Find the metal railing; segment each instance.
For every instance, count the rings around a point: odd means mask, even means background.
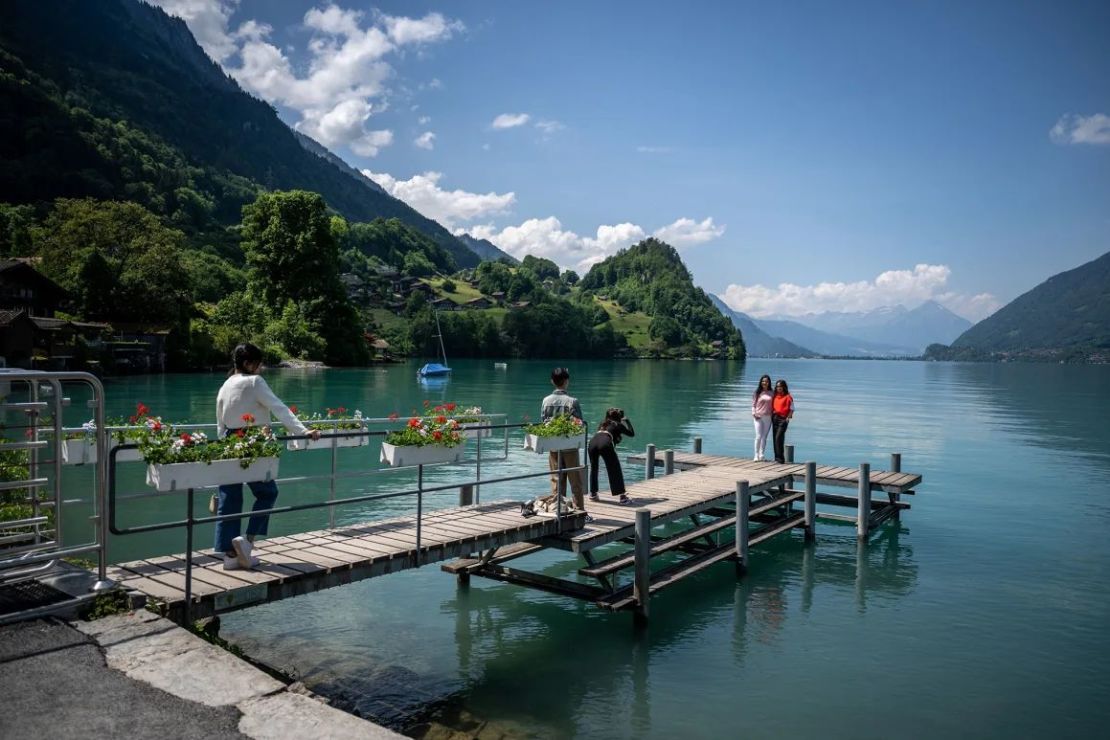
[[[0,452],[26,453],[26,457],[9,458],[4,464],[6,480],[0,481],[0,491],[25,491],[26,495],[11,503],[21,503],[31,510],[28,516],[0,521],[0,583],[10,583],[33,578],[52,569],[59,559],[97,553],[98,579],[90,591],[94,593],[114,586],[106,577],[107,520],[104,515],[107,472],[106,455],[106,436],[102,430],[94,435],[99,457],[95,472],[93,499],[95,528],[92,543],[66,546],[63,539],[62,457],[65,429],[62,423],[64,409],[70,405],[63,392],[63,384],[78,383],[88,386],[92,396],[87,402],[100,431],[104,426],[104,389],[99,379],[89,373],[0,369],[0,410],[4,415],[13,412],[25,415],[27,424],[4,425],[5,430],[22,430],[25,439],[18,441],[5,438],[0,442]],[[44,460],[40,455],[53,442],[55,453],[53,459]],[[18,617],[22,611],[4,616],[4,622]],[[26,469],[26,478],[19,472]]]
[[[117,524],[116,456],[126,450],[137,449],[138,445],[130,443],[113,446],[108,455],[107,508],[107,529],[114,535],[121,536],[184,528],[186,532],[184,621],[188,623],[192,602],[194,531],[197,526],[258,516],[269,516],[329,508],[329,528],[334,528],[334,512],[337,507],[403,497],[415,497],[415,563],[417,567],[423,564],[421,556],[425,495],[472,486],[476,493],[474,504],[481,502],[478,493],[482,484],[490,485],[555,475],[557,484],[556,527],[561,532],[563,513],[563,492],[568,482],[567,475],[580,471],[584,478],[588,475],[588,463],[566,468],[560,453],[557,469],[533,473],[487,478],[481,478],[481,436],[477,440],[476,460],[466,462],[476,465],[475,479],[428,487],[424,485],[424,468],[430,465],[450,465],[454,463],[434,463],[394,468],[378,468],[341,473],[337,470],[336,455],[339,439],[359,437],[385,437],[390,431],[355,430],[327,435],[332,439],[332,468],[329,474],[276,478],[275,484],[301,483],[325,478],[329,480],[329,500],[283,506],[263,510],[195,517],[195,492],[202,489],[186,488],[186,518],[173,521],[122,527]],[[388,471],[412,470],[414,466],[417,471],[416,489],[359,495],[335,498],[335,481],[342,478],[361,477]],[[469,428],[473,430],[504,430],[504,455],[500,459],[508,458],[509,430],[524,427],[528,424],[491,424]],[[291,442],[311,439],[306,435],[281,435],[278,441]],[[482,414],[487,418],[504,418],[505,414]],[[588,431],[583,431],[582,448],[586,445]],[[189,428],[198,428],[206,425],[180,425]],[[152,495],[173,495],[169,492]],[[209,489],[219,486],[204,486]]]

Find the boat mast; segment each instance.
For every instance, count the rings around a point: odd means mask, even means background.
[[[437,337],[438,337],[441,349],[441,354],[443,358],[443,364],[446,368],[447,363],[444,345],[443,342],[442,334],[438,317],[438,310],[434,310],[434,314],[437,327]]]

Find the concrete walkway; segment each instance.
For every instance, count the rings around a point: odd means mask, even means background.
[[[90,622],[64,623],[53,619],[24,622],[0,628],[0,738],[156,737],[160,740],[243,738],[274,740],[314,738],[361,738],[392,740],[403,736],[329,706],[297,684],[287,686],[242,660],[150,612],[138,611]]]

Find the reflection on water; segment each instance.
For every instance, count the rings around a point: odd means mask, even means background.
[[[572,365],[571,389],[594,424],[606,406],[624,406],[637,427],[635,443],[687,449],[693,436],[703,436],[706,452],[746,456],[751,450],[750,390],[761,373],[788,379],[799,406],[788,437],[801,461],[886,467],[889,452],[903,452],[903,467],[926,476],[902,522],[888,522],[861,548],[852,527],[820,522],[817,542],[808,546],[798,533],[753,549],[752,567],[740,581],[728,565],[711,568],[653,597],[651,626],[636,636],[628,614],[611,614],[569,599],[477,579],[465,590],[432,566],[226,615],[223,635],[355,709],[418,733],[435,721],[481,736],[594,737],[931,737],[1098,736],[1110,718],[1110,630],[1110,537],[1110,427],[1110,367],[755,360],[748,362],[586,362]],[[519,418],[535,415],[549,384],[547,363],[514,361],[503,371],[484,361],[455,361],[453,378],[439,389],[419,385],[411,368],[272,374],[271,381],[282,397],[308,408],[345,405],[376,416],[419,408],[425,399],[475,404]],[[140,399],[172,418],[208,419],[220,378],[212,375],[120,380],[108,391],[117,415]],[[525,453],[514,438],[507,460],[482,464],[490,475],[544,468],[541,457]],[[577,565],[560,553],[540,553],[520,561],[525,568],[572,578]],[[130,507],[122,516],[136,522],[180,512],[180,497],[164,497]],[[285,455],[281,473],[326,469],[329,456]],[[530,498],[536,489],[518,484],[482,487],[483,500]],[[164,540],[114,541],[113,553],[135,556],[166,547]],[[411,484],[410,473],[348,483],[350,492]],[[328,494],[317,486],[282,487],[283,501],[320,500]],[[384,505],[339,512],[341,523],[397,512]],[[322,523],[322,515],[276,523],[278,531]],[[73,533],[89,521],[70,513]],[[443,494],[433,505],[451,505],[455,495]],[[850,713],[866,722],[829,721]],[[443,481],[460,471],[435,471]]]

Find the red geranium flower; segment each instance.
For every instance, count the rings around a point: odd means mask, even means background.
[[[433,432],[433,439],[437,441],[441,440],[443,436],[442,432],[438,430],[437,430]]]
[[[450,412],[455,410],[457,406],[455,403],[447,403],[446,406],[446,410]]]
[[[236,434],[239,438],[243,438],[245,435],[245,430],[241,428],[237,430],[236,429]]]
[[[447,418],[443,415],[440,415],[435,418],[436,423],[442,424],[446,422]]]
[[[137,403],[137,416],[144,416],[148,414],[150,410],[146,405],[141,402]]]
[[[440,412],[444,411],[445,407],[442,405],[438,405],[434,407],[434,411],[436,412]]]
[[[295,405],[291,405],[290,404],[289,409],[293,414],[295,414],[299,413],[299,408]]]
[[[133,415],[129,417],[129,423],[133,425],[137,423],[138,419],[137,415]]]
[[[156,432],[161,431],[163,424],[159,421],[155,421],[153,425],[152,426],[152,430]]]
[[[340,406],[337,410],[340,415],[344,414],[347,410],[346,407],[344,407]]]
[[[180,434],[180,438],[186,446],[190,446],[193,444],[191,436],[187,433]]]
[[[414,417],[409,420],[407,426],[410,428],[415,428],[420,427],[421,423],[419,418]]]
[[[255,422],[255,418],[252,414],[248,413],[244,413],[241,418],[244,422],[248,424],[252,424]]]

